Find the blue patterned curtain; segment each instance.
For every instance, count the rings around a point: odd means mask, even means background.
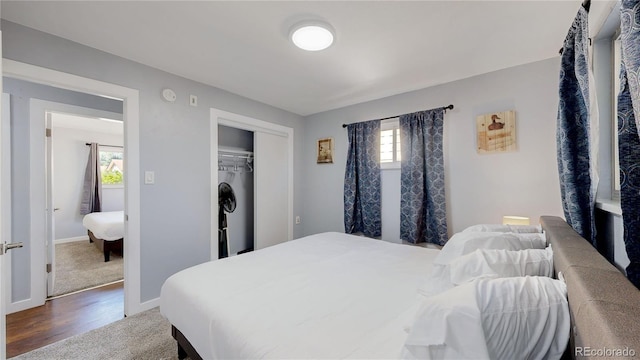
[[[626,250],[630,263],[626,270],[628,278],[636,287],[640,288],[640,131],[640,0],[623,0],[621,6],[621,26],[622,60],[620,79],[621,87],[618,99],[618,123],[619,161],[621,180],[621,204],[624,227],[624,238]]]
[[[380,120],[369,121],[351,124],[347,126],[349,144],[344,185],[344,224],[346,233],[356,233],[360,232],[369,237],[381,237],[381,180],[379,160],[380,142]]]
[[[621,30],[622,58],[625,65],[626,76],[631,97],[637,131],[640,137],[640,1],[636,0],[623,0],[621,6]]]
[[[588,15],[587,10],[581,7],[567,35],[562,52],[560,76],[559,103],[556,138],[557,142],[557,156],[563,209],[566,220],[580,235],[589,240],[595,245],[595,223],[594,219],[595,203],[595,195],[597,187],[597,177],[594,165],[596,159],[593,155],[592,149],[595,145],[591,136],[591,127],[595,125],[590,118],[589,72],[588,41]]]
[[[401,136],[401,211],[400,235],[401,239],[413,243],[429,242],[443,246],[447,240],[443,145],[443,131],[444,109],[440,108],[400,116],[399,121]]]

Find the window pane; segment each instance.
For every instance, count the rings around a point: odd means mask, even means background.
[[[380,163],[392,162],[394,161],[393,156],[393,148],[394,130],[381,130],[380,153]]]
[[[102,182],[103,185],[114,185],[123,184],[123,173],[124,169],[123,162],[123,153],[116,151],[100,151],[100,166]]]
[[[396,157],[395,161],[401,161],[401,152],[400,133],[400,129],[395,129],[396,137]]]
[[[618,130],[617,116],[618,100],[617,96],[620,90],[620,81],[619,77],[620,73],[621,53],[621,40],[619,36],[614,42],[614,60],[613,89],[612,93],[613,97],[612,135],[613,147],[613,197],[615,198],[619,197],[620,187],[619,151]]]

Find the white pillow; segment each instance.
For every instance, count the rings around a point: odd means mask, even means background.
[[[550,246],[545,249],[530,249],[514,251],[501,249],[479,249],[471,253],[454,260],[449,264],[451,281],[458,285],[471,280],[479,276],[487,275],[498,278],[507,277],[530,276],[540,276],[553,277],[553,253]]]
[[[485,359],[489,358],[482,327],[480,310],[476,302],[476,290],[473,282],[465,285],[454,288],[435,296],[424,298],[410,326],[409,333],[405,341],[401,354],[401,359],[467,359],[472,358]]]
[[[454,259],[461,256],[482,248],[489,249],[522,250],[532,248],[544,249],[546,246],[546,240],[542,234],[520,234],[492,232],[465,232],[454,234],[448,241],[434,260],[434,265],[446,265]]]
[[[461,232],[502,232],[525,233],[541,233],[542,229],[540,225],[513,225],[491,224],[479,224],[477,225],[469,226]]]
[[[486,281],[479,280],[476,287],[484,332],[490,359],[502,359],[513,358],[513,354],[518,354],[518,358],[527,359],[561,359],[569,340],[570,318],[567,297],[567,289],[565,283],[559,280],[546,277],[522,277],[520,278],[505,278]]]
[[[531,241],[532,243],[533,248],[544,248],[547,246],[546,241],[546,235],[542,233],[508,233],[516,236],[523,241]]]
[[[468,282],[481,278],[496,278],[526,276],[553,276],[553,253],[550,246],[545,249],[529,249],[516,251],[500,249],[479,249],[455,259],[445,265],[435,266],[425,282],[418,290],[422,295],[431,296]]]
[[[433,297],[425,298],[415,318],[401,353],[403,359],[466,359],[470,358],[495,359],[519,358],[526,359],[559,359],[563,353],[568,341],[570,323],[568,305],[566,298],[566,286],[563,282],[546,277],[514,277],[497,279],[481,279],[459,286]]]

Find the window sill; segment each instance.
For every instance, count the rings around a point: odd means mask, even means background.
[[[619,200],[605,199],[597,199],[596,202],[596,208],[597,208],[615,215],[622,216],[622,212],[620,202]]]
[[[392,162],[390,163],[380,163],[380,169],[383,170],[400,170],[401,166],[400,162]]]
[[[123,189],[124,187],[124,185],[123,184],[113,185],[107,185],[103,184],[102,187],[104,189]]]

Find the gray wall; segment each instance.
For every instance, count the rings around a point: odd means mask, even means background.
[[[177,76],[48,34],[3,20],[3,57],[10,59],[137,89],[140,101],[140,153],[141,173],[146,170],[155,171],[155,184],[141,186],[141,301],[158,298],[164,280],[177,271],[208,260],[210,252],[211,220],[210,198],[210,184],[209,127],[210,121],[209,108],[216,108],[294,128],[294,215],[302,212],[301,179],[301,158],[304,123],[302,117],[225,91]],[[179,97],[175,103],[164,102],[161,98],[161,89],[171,87]],[[188,106],[189,94],[198,95],[198,107]],[[297,225],[294,229],[294,238],[302,235],[302,229]],[[23,181],[28,174],[21,173]]]
[[[239,149],[249,151],[253,151],[253,143],[254,145],[253,132],[221,125],[218,125],[218,143],[219,147],[223,147]]]
[[[13,79],[3,78],[3,91],[11,95],[11,160],[12,212],[12,242],[24,242],[24,248],[11,253],[12,259],[12,279],[11,283],[12,295],[12,301],[16,301],[30,298],[30,292],[31,260],[29,255],[31,250],[30,237],[29,177],[30,119],[30,99],[38,99],[78,106],[117,113],[122,113],[122,102],[50,87]]]
[[[456,108],[445,115],[445,162],[448,221],[450,235],[473,224],[501,222],[503,214],[529,216],[535,224],[541,215],[562,215],[556,155],[555,132],[558,101],[557,89],[559,69],[559,57],[433,87],[309,116],[306,125],[304,156],[305,169],[304,175],[305,206],[302,210],[308,221],[303,221],[305,234],[327,231],[343,231],[343,181],[347,147],[346,131],[340,124],[380,118],[453,104]],[[479,155],[476,151],[476,117],[482,114],[506,110],[516,110],[517,144],[518,150],[510,153]],[[399,170],[382,170],[383,240],[398,242],[399,224]],[[335,137],[335,153],[334,164],[315,165],[315,140],[325,137]]]

